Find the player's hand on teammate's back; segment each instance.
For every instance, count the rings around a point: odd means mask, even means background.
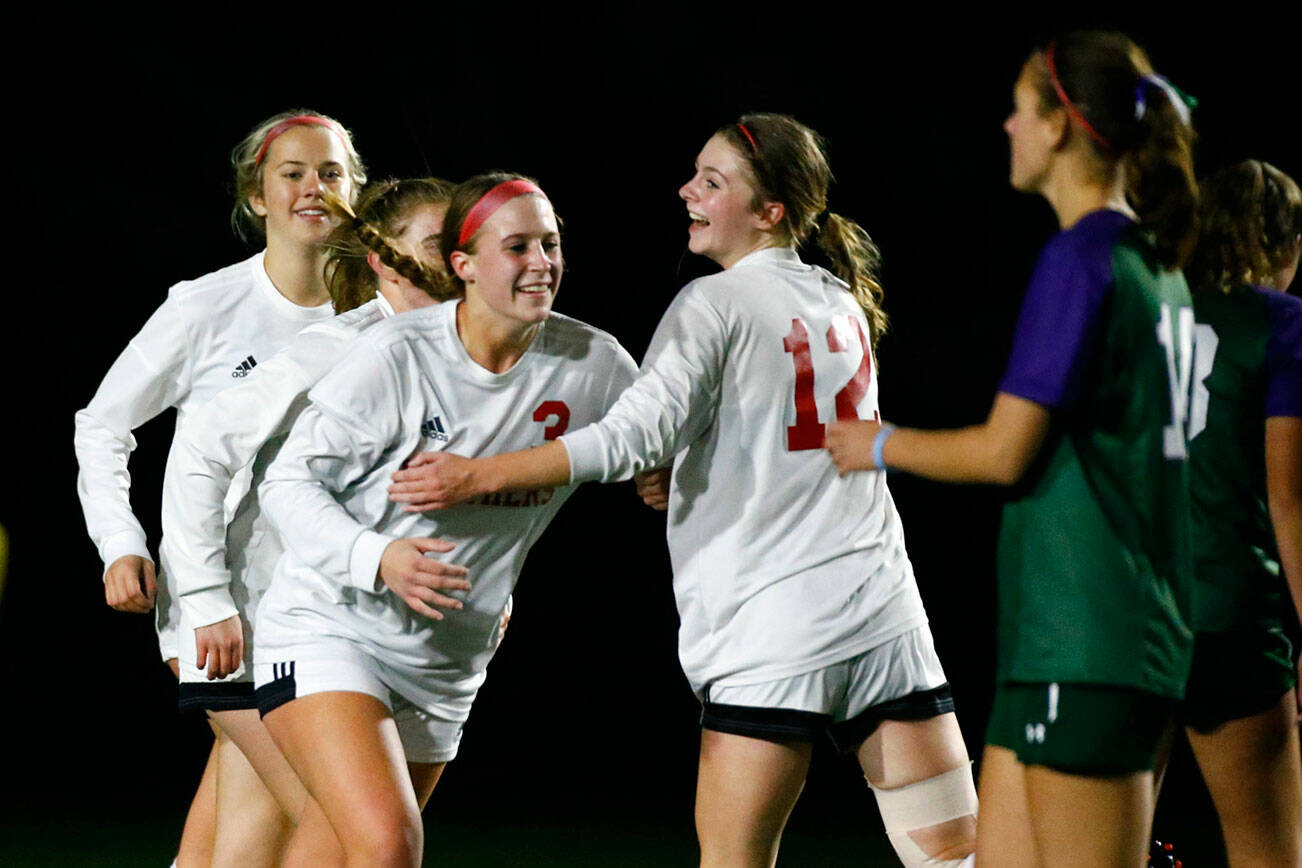
[[[104,578],[106,604],[118,611],[144,613],[151,611],[154,605],[156,593],[155,565],[151,560],[135,555],[126,555],[115,560],[107,569]]]
[[[882,427],[880,423],[875,421],[839,421],[828,424],[826,433],[825,446],[842,474],[857,470],[873,470],[878,469],[873,459],[873,440]]]
[[[658,511],[666,511],[669,503],[669,491],[672,468],[666,467],[634,475],[637,493],[642,499],[646,505]]]
[[[416,455],[401,469],[393,474],[394,484],[388,488],[390,501],[404,504],[404,512],[420,512],[448,507],[485,493],[475,488],[472,470],[473,460],[447,452],[421,452]]]
[[[242,663],[244,654],[243,629],[240,617],[237,613],[224,620],[203,626],[195,629],[196,654],[196,667],[201,670],[207,669],[207,679],[211,681],[223,678],[234,673]]]
[[[442,540],[426,538],[408,538],[391,541],[382,554],[379,570],[379,575],[386,585],[415,611],[437,620],[442,620],[445,615],[432,607],[437,606],[449,609],[462,609],[464,603],[438,592],[449,590],[469,590],[471,586],[467,578],[467,567],[443,562],[426,556],[426,552],[447,553],[456,546]]]

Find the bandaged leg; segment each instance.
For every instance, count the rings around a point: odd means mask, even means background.
[[[909,833],[928,829],[946,822],[977,814],[977,796],[970,769],[964,766],[906,786],[888,789],[872,787],[890,841],[906,868],[962,868],[973,863],[969,855],[939,858],[926,851]],[[942,853],[952,849],[958,842],[935,848]]]

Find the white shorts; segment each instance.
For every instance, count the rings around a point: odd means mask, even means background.
[[[842,750],[853,750],[885,720],[921,720],[953,711],[952,697],[928,627],[924,624],[854,657],[812,671],[767,682],[726,687],[707,686],[702,721],[705,729],[769,739],[811,741],[825,730]]]
[[[429,763],[448,762],[455,757],[475,694],[465,695],[463,691],[441,691],[438,684],[426,679],[416,679],[408,672],[377,659],[345,638],[325,637],[297,647],[279,648],[273,653],[259,655],[254,666],[257,707],[264,716],[274,709],[299,697],[333,691],[357,692],[374,697],[389,709],[397,726],[407,759],[412,762]]]

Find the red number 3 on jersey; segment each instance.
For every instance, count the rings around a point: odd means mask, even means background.
[[[532,417],[535,422],[545,422],[554,416],[556,421],[544,428],[544,439],[550,441],[564,434],[567,429],[570,418],[570,410],[564,402],[555,400],[548,400],[541,403],[535,410]]]
[[[814,389],[815,376],[807,326],[800,318],[792,318],[792,330],[784,339],[784,350],[792,355],[795,368],[795,392],[796,424],[787,428],[787,451],[798,451],[824,448],[826,425],[819,421]],[[867,393],[871,378],[871,355],[861,324],[852,320],[854,329],[850,334],[854,336],[862,353],[861,362],[851,378],[836,395],[836,415],[838,420],[851,420],[859,418],[857,407]],[[846,352],[851,347],[845,336],[846,330],[835,320],[825,333],[829,352]]]

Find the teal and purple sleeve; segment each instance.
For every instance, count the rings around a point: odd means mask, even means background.
[[[1070,229],[1056,235],[1045,247],[1036,266],[1019,315],[1007,368],[998,391],[1021,397],[1051,409],[1064,410],[1071,408],[1078,398],[1085,370],[1088,368],[1102,310],[1112,285],[1112,247],[1130,221],[1118,212],[1102,211],[1087,216]]]
[[[1273,290],[1257,289],[1266,303],[1272,332],[1267,343],[1265,358],[1266,390],[1265,417],[1302,417],[1302,299]]]

